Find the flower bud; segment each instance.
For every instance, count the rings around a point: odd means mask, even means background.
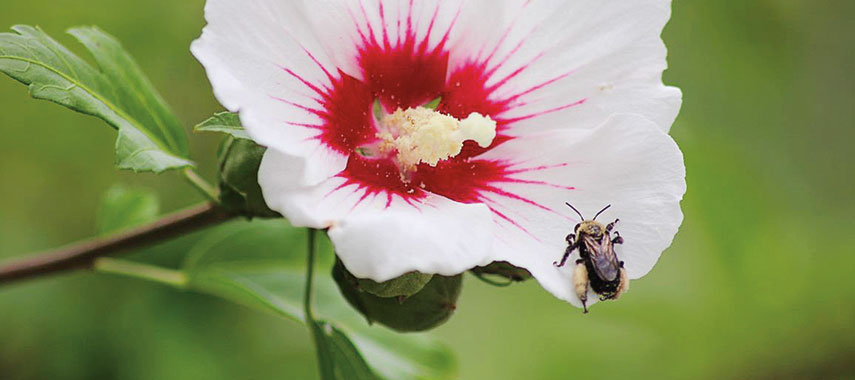
[[[219,152],[219,178],[220,200],[222,207],[232,212],[250,217],[278,217],[281,215],[268,208],[263,198],[257,175],[261,160],[266,149],[249,140],[230,137],[223,142]]]
[[[421,291],[425,286],[432,279],[433,275],[416,272],[410,272],[391,280],[380,283],[369,279],[357,279],[357,283],[358,289],[382,298],[399,297],[409,297]]]
[[[487,274],[494,275],[506,278],[514,282],[521,282],[530,279],[532,276],[528,270],[517,267],[505,261],[496,261],[486,266],[474,268],[470,271],[479,276]]]
[[[451,316],[456,308],[456,303],[462,287],[462,275],[450,277],[438,275],[426,275],[420,273],[418,277],[410,275],[410,279],[403,282],[416,283],[425,279],[430,279],[419,290],[408,297],[404,295],[389,297],[382,297],[362,289],[361,284],[366,280],[355,278],[338,259],[333,269],[332,274],[342,293],[349,303],[367,318],[369,323],[377,322],[400,332],[411,332],[428,330],[436,327],[447,321]],[[391,280],[396,282],[402,278]]]

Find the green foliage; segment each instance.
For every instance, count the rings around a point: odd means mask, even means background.
[[[325,321],[310,321],[309,326],[315,338],[321,370],[321,380],[342,380],[349,379],[368,380],[377,379],[349,338],[340,330]]]
[[[418,292],[408,297],[399,297],[387,298],[378,296],[362,290],[358,279],[349,272],[339,260],[333,268],[332,276],[349,303],[363,314],[369,323],[377,322],[401,332],[408,332],[425,331],[436,327],[448,321],[456,309],[456,304],[462,288],[462,275],[450,277],[436,275]]]
[[[267,311],[305,324],[302,304],[305,281],[305,230],[290,227],[282,220],[273,220],[232,223],[213,229],[204,236],[188,254],[183,270],[187,274],[189,288],[221,297],[251,307]],[[448,378],[452,376],[453,361],[448,350],[425,336],[403,336],[378,326],[370,326],[344,300],[330,277],[321,275],[315,279],[316,318],[335,325],[337,333],[332,333],[334,348],[327,347],[335,357],[342,355],[351,357],[345,365],[358,367],[341,338],[345,333],[352,338],[354,346],[363,354],[371,368],[378,374],[389,379],[426,378]],[[320,257],[320,265],[332,266],[332,255]],[[332,252],[332,247],[327,239],[320,244],[322,252]]]
[[[210,118],[195,126],[194,130],[197,132],[214,132],[225,133],[237,139],[251,139],[242,126],[238,114],[227,112],[222,112],[216,114]]]
[[[116,163],[119,168],[140,171],[160,172],[194,165],[188,159],[188,147],[183,128],[134,61],[114,38],[94,27],[70,29],[69,33],[79,40],[91,53],[99,68],[95,68],[68,50],[39,29],[28,26],[16,26],[12,28],[16,33],[0,33],[0,71],[27,85],[33,98],[52,101],[79,112],[99,117],[117,129],[119,133],[116,144]]]
[[[150,222],[158,216],[160,209],[160,201],[156,194],[147,190],[131,188],[121,184],[117,184],[110,188],[104,196],[98,210],[96,220],[98,232],[104,234]]]

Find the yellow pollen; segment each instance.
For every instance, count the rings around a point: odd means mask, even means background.
[[[413,171],[419,163],[425,163],[431,166],[436,166],[439,161],[458,155],[461,151],[464,141],[473,140],[480,146],[486,148],[491,144],[496,135],[496,122],[491,119],[478,113],[471,113],[465,120],[459,120],[455,118],[424,107],[418,107],[405,110],[397,109],[394,113],[387,115],[380,120],[378,137],[384,141],[380,144],[380,150],[384,152],[397,151],[397,158],[402,170]]]

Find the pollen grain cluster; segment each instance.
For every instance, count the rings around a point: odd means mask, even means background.
[[[425,163],[431,166],[436,166],[439,161],[453,157],[460,153],[465,141],[472,140],[482,147],[489,147],[496,135],[496,122],[491,119],[478,113],[472,113],[465,119],[461,120],[424,107],[399,109],[393,113],[385,116],[378,123],[380,132],[376,135],[383,141],[380,145],[381,152],[396,152],[396,158],[403,170],[413,171],[419,163]]]

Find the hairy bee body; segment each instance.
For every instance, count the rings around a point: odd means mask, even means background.
[[[573,274],[573,284],[577,295],[583,303],[584,311],[587,314],[587,299],[589,287],[602,300],[616,299],[623,293],[628,290],[628,278],[623,267],[623,262],[618,260],[613,246],[623,243],[623,239],[618,232],[614,231],[615,237],[610,236],[617,221],[604,225],[594,220],[585,220],[580,213],[581,222],[575,226],[574,233],[569,234],[566,239],[568,246],[560,262],[555,262],[555,266],[562,267],[570,255],[574,250],[578,249],[580,258],[576,262],[576,267]],[[600,213],[609,207],[607,206]]]
[[[605,226],[595,221],[584,221],[576,231],[579,240],[578,247],[580,258],[576,265],[584,264],[589,274],[588,279],[592,290],[605,299],[611,299],[615,297],[620,284],[620,265],[617,261],[610,235]]]

